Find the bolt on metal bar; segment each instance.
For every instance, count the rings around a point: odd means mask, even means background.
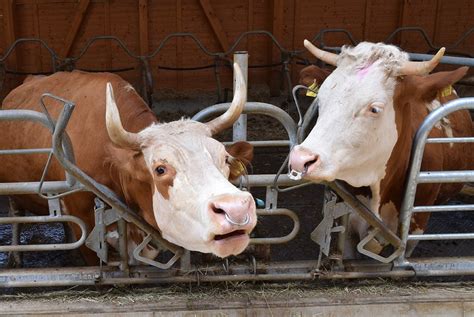
[[[406,184],[404,197],[401,208],[400,215],[400,234],[402,246],[406,247],[408,239],[411,219],[413,214],[416,190],[419,180],[420,169],[426,142],[428,135],[438,121],[456,111],[466,109],[474,109],[474,97],[456,99],[449,102],[443,106],[431,112],[425,119],[415,135],[412,147],[408,176]],[[433,176],[431,177],[424,173],[421,180],[438,181],[451,180],[450,172],[453,176],[456,180],[468,179],[473,175],[471,170],[465,176],[461,171],[447,172],[431,172]],[[403,252],[396,261],[396,265],[401,266],[409,265]]]

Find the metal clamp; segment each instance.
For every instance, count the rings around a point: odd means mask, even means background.
[[[149,265],[151,265],[158,268],[163,270],[168,269],[180,258],[181,254],[182,253],[175,253],[173,257],[166,263],[161,263],[148,258],[144,257],[140,255],[141,251],[148,245],[148,243],[152,241],[152,237],[149,233],[142,242],[134,249],[133,254],[134,258],[139,261]]]
[[[403,252],[404,248],[400,246],[400,247],[393,252],[390,256],[386,257],[381,256],[364,248],[380,231],[377,227],[376,229],[370,231],[368,235],[358,243],[357,248],[358,252],[378,261],[384,263],[389,263],[396,259]]]
[[[298,216],[292,211],[288,209],[278,208],[279,209],[265,210],[261,209],[257,209],[257,216],[268,216],[281,215],[286,216],[292,219],[294,224],[291,232],[285,236],[281,237],[261,238],[250,238],[250,244],[280,244],[285,243],[292,240],[297,234],[299,230],[300,226],[300,222]]]

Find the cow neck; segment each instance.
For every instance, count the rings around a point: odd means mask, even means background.
[[[380,190],[381,196],[381,202],[380,206],[392,202],[395,206],[397,210],[400,210],[402,199],[404,195],[404,187],[406,179],[413,137],[412,124],[412,105],[403,101],[406,95],[403,79],[400,79],[396,86],[393,101],[395,112],[395,116],[398,138],[391,155],[387,163],[386,169],[387,173],[381,182]]]
[[[158,122],[156,115],[152,112],[148,106],[143,102],[141,98],[127,98],[127,94],[117,94],[116,101],[122,121],[124,127],[127,131],[135,133],[139,132],[149,126]]]

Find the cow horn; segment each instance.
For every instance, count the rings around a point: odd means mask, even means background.
[[[317,58],[326,63],[335,66],[337,66],[337,59],[338,55],[333,53],[322,50],[313,45],[311,42],[305,39],[304,41],[304,45],[308,50],[311,54],[312,54]]]
[[[234,63],[234,71],[236,75],[235,78],[236,82],[233,100],[228,110],[224,113],[218,117],[206,123],[210,130],[212,135],[216,134],[225,129],[231,127],[238,118],[242,112],[247,98],[247,89],[245,81],[240,68],[238,64]]]
[[[400,68],[397,73],[399,75],[425,75],[431,72],[439,63],[445,52],[445,48],[443,46],[432,59],[428,61],[418,62],[411,62],[409,61],[404,63]]]
[[[120,116],[115,100],[112,86],[109,81],[106,86],[106,127],[110,138],[114,144],[122,148],[136,150],[140,150],[141,143],[139,140],[139,135],[134,133],[129,132],[124,129],[121,121]]]

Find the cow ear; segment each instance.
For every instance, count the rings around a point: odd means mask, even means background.
[[[421,87],[421,96],[424,101],[429,102],[433,101],[437,96],[439,91],[454,84],[455,83],[465,76],[468,70],[468,66],[464,66],[452,71],[436,72],[438,73],[431,74],[423,78],[423,83]]]
[[[231,145],[226,148],[227,152],[231,155],[230,164],[230,172],[229,179],[233,180],[239,177],[247,172],[246,166],[250,165],[253,158],[253,146],[249,143],[244,141],[240,141]]]

